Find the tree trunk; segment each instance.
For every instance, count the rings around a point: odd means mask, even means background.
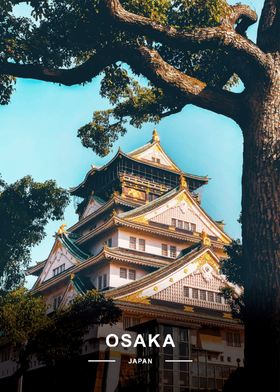
[[[22,392],[23,390],[23,375],[21,375],[18,379],[17,392]]]
[[[242,231],[245,268],[245,366],[248,384],[246,391],[259,391],[280,392],[280,227],[279,223],[280,217],[280,136],[280,72],[279,67],[280,59],[275,58],[275,68],[271,71],[270,80],[256,82],[253,93],[248,99],[246,118],[243,124],[244,138],[244,147],[242,213]]]

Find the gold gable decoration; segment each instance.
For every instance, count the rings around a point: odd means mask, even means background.
[[[209,246],[210,248],[211,244],[211,241],[206,232],[203,230],[201,233],[202,244],[205,246]]]
[[[207,253],[199,257],[196,261],[197,267],[198,269],[202,267],[205,263],[208,263],[214,270],[218,272],[219,271],[219,267],[217,263],[213,258],[212,256]]]
[[[184,189],[188,188],[187,181],[184,175],[182,173],[180,176],[180,189]]]
[[[160,142],[160,138],[158,133],[156,129],[156,127],[153,131],[152,140],[152,142]]]
[[[147,296],[141,296],[142,292],[143,291],[138,291],[138,292],[128,295],[128,296],[117,299],[119,301],[129,302],[136,303],[146,304],[150,304],[150,301]]]
[[[140,215],[140,216],[132,218],[131,221],[137,223],[148,225],[149,223],[146,217],[144,216],[146,215]]]
[[[57,232],[58,235],[61,235],[66,233],[66,230],[67,224],[63,223],[65,224],[62,224],[59,228]]]

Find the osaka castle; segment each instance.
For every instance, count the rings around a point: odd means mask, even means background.
[[[225,256],[224,246],[230,244],[231,239],[224,230],[223,222],[213,220],[201,206],[200,188],[207,185],[208,177],[185,173],[164,151],[158,132],[154,130],[150,142],[127,154],[120,149],[110,162],[101,167],[92,166],[81,184],[71,189],[77,205],[78,222],[68,229],[63,224],[55,237],[53,246],[47,259],[30,268],[27,273],[38,277],[32,291],[46,298],[50,311],[69,305],[75,296],[94,288],[104,292],[105,296],[110,297],[122,311],[122,318],[117,325],[95,326],[85,338],[81,358],[83,371],[87,370],[87,382],[77,369],[76,378],[80,378],[80,391],[102,392],[131,391],[140,382],[143,391],[157,392],[220,391],[233,370],[243,365],[243,327],[240,321],[232,317],[231,308],[220,292],[221,288],[229,286],[237,290],[220,272],[220,262]],[[161,342],[168,333],[173,337],[174,345],[144,346],[133,347],[133,339],[139,335],[158,335]],[[123,347],[120,340],[124,333],[131,336],[132,346]],[[118,335],[119,345],[108,346],[105,337]],[[35,361],[32,372],[40,371],[40,364]]]

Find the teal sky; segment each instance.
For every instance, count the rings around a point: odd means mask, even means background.
[[[140,130],[129,127],[126,135],[117,141],[111,154],[105,158],[101,158],[82,146],[76,135],[78,128],[91,120],[92,111],[108,107],[108,102],[99,96],[99,78],[85,86],[65,87],[38,81],[21,79],[17,81],[16,91],[9,106],[0,107],[0,135],[1,139],[0,152],[1,160],[0,171],[7,182],[12,182],[28,174],[38,181],[54,178],[60,186],[68,188],[79,184],[92,164],[101,165],[107,162],[121,145],[123,151],[128,152],[144,144],[150,139],[154,125],[149,123]],[[240,226],[237,222],[240,213],[241,203],[242,139],[241,129],[228,118],[188,105],[181,113],[165,119],[157,126],[164,149],[183,171],[201,175],[208,175],[211,179],[208,185],[202,188],[202,206],[216,220],[225,219],[225,231],[234,238],[240,237]],[[47,226],[47,237],[40,245],[34,248],[32,254],[34,262],[42,260],[48,256],[53,240],[52,236],[62,222],[53,222]],[[69,227],[77,220],[72,202],[65,213],[65,221]],[[259,13],[264,0],[244,1]],[[255,35],[255,26],[249,31],[252,39]],[[17,13],[23,13],[26,9],[19,7]]]

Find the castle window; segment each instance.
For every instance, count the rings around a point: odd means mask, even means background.
[[[222,303],[222,295],[220,293],[216,293],[215,296],[215,302],[218,303]]]
[[[208,294],[208,301],[213,302],[214,302],[214,293],[209,291]]]
[[[102,288],[102,278],[101,274],[98,278],[98,289],[101,290]]]
[[[128,276],[129,274],[129,279],[132,280],[136,280],[136,271],[132,269],[129,269],[129,273]]]
[[[190,296],[190,292],[189,287],[184,286],[184,297],[185,297],[189,298]]]
[[[226,337],[227,345],[229,346],[233,346],[233,332],[227,332]]]
[[[166,244],[162,244],[162,256],[168,256],[168,245]]]
[[[53,302],[53,310],[56,310],[59,306],[61,302],[62,298],[61,296],[56,296],[58,297],[54,297]]]
[[[136,249],[136,238],[134,237],[130,237],[129,243],[129,247],[132,249]]]
[[[241,338],[240,333],[236,332],[235,334],[234,332],[234,346],[237,347],[241,347]]]
[[[153,162],[160,163],[160,158],[157,158],[153,156],[152,159]]]
[[[236,332],[227,332],[226,337],[227,345],[233,347],[241,347],[241,340],[240,333]]]
[[[178,220],[177,222],[177,226],[179,229],[183,229],[183,221],[182,220]]]
[[[145,251],[145,240],[143,239],[139,239],[139,250],[141,251]]]
[[[176,258],[177,252],[176,246],[170,246],[170,257],[175,258]]]
[[[194,223],[190,223],[190,231],[195,232],[196,230],[196,225]]]
[[[112,247],[112,238],[110,238],[104,241],[105,246],[106,244],[108,247]]]
[[[125,268],[120,268],[120,278],[127,279],[127,269]]]
[[[197,299],[198,299],[199,291],[198,289],[193,288],[192,291],[192,298]]]
[[[204,290],[200,290],[200,300],[202,300],[206,301],[206,291]]]
[[[172,218],[171,221],[171,226],[175,227],[182,230],[191,231],[193,232],[196,231],[196,224],[185,221]]]
[[[107,286],[107,274],[104,274],[103,277],[103,288],[106,288]]]
[[[55,276],[61,273],[65,270],[65,264],[64,264],[60,265],[60,266],[53,269],[53,276]]]

